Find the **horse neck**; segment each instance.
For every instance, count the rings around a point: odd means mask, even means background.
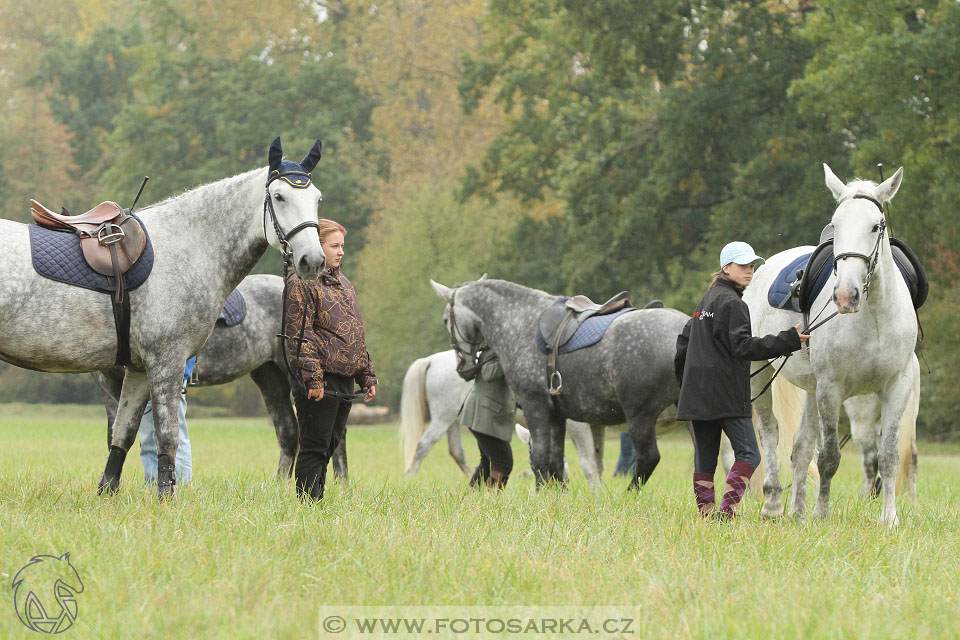
[[[225,292],[231,291],[256,264],[269,246],[264,236],[262,216],[267,169],[261,168],[199,187],[183,194],[145,209],[140,213],[152,234],[157,230],[157,235],[171,234],[176,237],[167,242],[178,242],[180,238],[188,238],[190,243],[183,254],[201,254],[205,280],[219,280]],[[180,255],[181,261],[188,261],[190,256]]]
[[[540,313],[559,298],[543,292],[503,281],[487,281],[471,287],[470,308],[483,322],[485,339],[500,356],[501,361],[512,359],[512,354],[525,349],[535,350],[534,333]],[[524,334],[529,334],[527,340],[523,338]]]
[[[884,313],[884,309],[891,309],[899,302],[897,280],[901,276],[893,258],[891,247],[888,238],[884,238],[881,244],[881,248],[876,268],[871,278],[870,287],[865,301],[878,313]]]

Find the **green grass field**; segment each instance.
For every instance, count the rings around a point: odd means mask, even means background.
[[[68,553],[86,588],[78,597],[78,617],[63,638],[290,638],[355,637],[348,634],[320,636],[320,607],[355,605],[452,606],[529,605],[579,607],[610,605],[635,620],[628,638],[948,638],[960,636],[960,448],[920,443],[919,504],[899,501],[900,527],[891,531],[878,525],[879,504],[858,498],[860,462],[853,445],[847,446],[833,492],[833,512],[829,521],[762,521],[757,496],[747,496],[743,517],[729,525],[703,521],[696,515],[690,485],[692,446],[682,433],[661,440],[662,462],[642,495],[627,492],[625,479],[611,477],[619,440],[608,439],[603,490],[588,489],[567,446],[575,476],[568,490],[535,491],[526,452],[515,438],[516,470],[504,494],[472,491],[440,442],[415,478],[404,477],[395,424],[352,428],[348,434],[349,484],[330,483],[323,505],[300,505],[291,486],[273,480],[279,450],[267,419],[193,418],[191,422],[195,481],[174,500],[158,504],[154,491],[144,486],[136,444],[128,458],[119,495],[98,498],[95,486],[106,459],[105,418],[98,407],[0,405],[0,577],[5,585],[0,604],[0,638],[38,637],[16,618],[11,580],[32,556]],[[469,459],[477,460],[476,443],[464,436]]]

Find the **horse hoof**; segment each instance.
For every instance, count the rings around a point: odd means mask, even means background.
[[[119,478],[115,477],[108,479],[102,476],[98,484],[98,489],[97,491],[98,495],[104,495],[105,492],[109,495],[116,494],[119,488]]]
[[[774,510],[768,511],[765,507],[761,511],[761,517],[767,520],[781,520],[783,516],[783,509],[782,507],[778,510]]]

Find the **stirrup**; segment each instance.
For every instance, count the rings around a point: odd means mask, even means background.
[[[555,396],[563,393],[562,374],[558,371],[554,371],[551,375],[549,385],[549,394]]]

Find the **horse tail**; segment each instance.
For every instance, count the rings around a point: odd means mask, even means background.
[[[427,410],[425,382],[426,373],[430,365],[430,357],[415,360],[409,367],[403,379],[400,406],[400,423],[399,427],[401,446],[404,456],[405,470],[409,470],[413,463],[416,452],[417,444],[425,429]]]
[[[782,376],[777,376],[771,388],[773,407],[773,411],[777,419],[779,430],[779,436],[777,450],[777,456],[782,465],[785,460],[788,464],[791,459],[794,440],[803,416],[803,412],[806,401],[806,391],[794,385]],[[808,468],[808,478],[819,484],[819,471],[816,465],[816,455]]]

